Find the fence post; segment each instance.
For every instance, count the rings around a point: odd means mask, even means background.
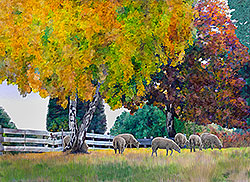
[[[55,141],[53,133],[51,133],[52,141],[52,151],[54,151],[54,147]]]
[[[145,144],[144,144],[144,148],[147,148],[146,142],[145,142]],[[143,138],[146,139],[146,137]],[[145,141],[146,141],[146,140]]]
[[[150,146],[149,147],[153,146],[152,145],[153,136],[151,136],[150,139],[151,139]]]
[[[26,131],[24,131],[24,149],[26,146]]]
[[[112,142],[111,140],[111,136],[108,132],[109,138],[109,140],[107,141]],[[110,149],[110,145],[108,145],[108,149]]]
[[[93,150],[95,148],[94,141],[93,143]],[[94,130],[90,130],[92,131],[90,132],[94,134]],[[92,140],[95,141],[93,136]]]
[[[64,138],[63,133],[64,135],[63,130],[62,128],[61,133],[62,145],[61,144],[62,148],[64,143]]]
[[[4,150],[4,148],[2,144],[3,140],[3,135],[2,137],[3,131],[2,125],[0,125],[0,155],[2,155]]]

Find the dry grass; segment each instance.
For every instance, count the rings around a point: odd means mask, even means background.
[[[173,156],[165,156],[166,150],[158,150],[158,157],[151,157],[151,149],[126,149],[123,155],[115,155],[113,150],[90,150],[91,154],[67,154],[60,152],[37,154],[31,154],[3,155],[0,159],[0,181],[88,181],[205,181],[250,181],[250,148],[233,148],[218,150],[210,150],[192,153],[185,149],[179,154],[174,151]]]

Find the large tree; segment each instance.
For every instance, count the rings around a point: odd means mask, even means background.
[[[192,25],[193,13],[190,1],[174,0],[169,1],[155,0],[130,1],[126,0],[116,1],[103,0],[93,1],[66,1],[56,0],[52,1],[38,0],[25,1],[15,0],[1,1],[0,8],[0,52],[1,57],[0,72],[0,81],[6,80],[10,84],[17,84],[21,94],[25,95],[31,92],[39,92],[41,97],[58,98],[63,107],[66,107],[70,96],[70,108],[69,125],[72,132],[71,140],[67,149],[71,149],[71,152],[81,152],[85,137],[98,101],[100,94],[113,109],[121,107],[124,102],[144,95],[146,85],[150,83],[150,75],[159,70],[160,66],[166,64],[171,58],[171,65],[175,66],[182,62],[186,47],[192,42]],[[76,122],[76,96],[81,100],[90,100],[89,109],[84,116],[78,129]]]
[[[192,121],[198,124],[207,124],[213,122],[226,127],[238,127],[243,128],[250,127],[246,125],[245,117],[249,114],[249,108],[244,100],[241,96],[240,92],[244,86],[244,81],[239,74],[239,71],[247,61],[249,63],[249,55],[245,46],[240,43],[235,33],[236,28],[232,23],[228,14],[228,7],[226,3],[216,0],[211,1],[201,0],[195,5],[196,13],[195,17],[196,37],[194,44],[189,47],[186,51],[184,62],[180,65],[175,66],[167,65],[163,65],[160,72],[152,76],[152,82],[147,87],[147,91],[146,95],[140,98],[140,101],[147,101],[147,104],[153,104],[163,109],[167,102],[171,104],[167,109],[172,110],[173,115],[169,115],[169,118],[176,116],[183,120]],[[173,132],[168,135],[175,136],[174,122],[172,125],[167,122],[167,127],[172,127]],[[136,105],[127,104],[135,111],[140,103],[135,101]]]
[[[68,115],[69,111],[69,105],[65,110],[62,106],[57,104],[58,99],[50,99],[49,102],[48,107],[47,120],[46,127],[48,131],[61,131],[61,129],[68,131],[69,129]],[[94,132],[100,134],[104,134],[107,128],[107,123],[106,116],[104,112],[104,105],[103,100],[99,99],[95,113],[94,113],[92,121],[87,131],[90,132],[94,129]],[[77,103],[77,112],[78,110],[76,117],[77,122],[81,120],[81,119],[87,111],[88,109],[89,101],[87,102],[82,102],[78,100]]]

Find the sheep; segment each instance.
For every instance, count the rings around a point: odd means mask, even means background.
[[[175,139],[176,145],[177,143],[180,147],[184,147],[184,145],[188,145],[187,146],[189,145],[189,141],[187,140],[186,136],[181,133],[177,133],[175,136],[174,141]]]
[[[65,147],[69,144],[70,140],[70,136],[68,135],[66,135],[63,139],[63,149],[65,149]]]
[[[202,148],[202,143],[201,138],[197,135],[193,135],[195,134],[191,135],[190,134],[189,140],[190,146],[190,150],[192,153],[192,147],[195,153],[195,146],[199,146],[199,149],[201,152]]]
[[[116,136],[119,136],[125,139],[126,143],[126,147],[127,149],[129,143],[131,149],[132,144],[138,148],[139,148],[140,143],[138,142],[132,134],[124,133],[126,134],[120,134]]]
[[[208,147],[210,146],[213,151],[213,147],[214,145],[217,146],[221,151],[221,149],[223,146],[221,142],[217,136],[213,134],[207,134],[209,135],[205,135],[204,138],[204,142],[203,146],[209,145],[208,146]]]
[[[118,148],[119,154],[122,154],[125,149],[126,141],[125,139],[119,136],[117,136],[113,138],[113,145],[115,153],[116,155],[117,152],[117,150]]]
[[[63,151],[65,151],[65,147],[69,144],[70,140],[70,136],[68,135],[66,135],[63,139]],[[86,152],[87,154],[88,152],[87,153],[88,150],[88,144],[87,146],[86,141],[84,141],[82,148],[82,150]]]
[[[173,149],[178,152],[180,153],[181,151],[180,147],[176,144],[173,140],[161,137],[157,137],[152,140],[152,155],[151,155],[152,157],[154,152],[155,153],[157,157],[157,150],[160,149],[166,149],[166,156],[168,156],[168,150],[172,150],[171,151],[170,157],[173,153]]]
[[[204,149],[206,149],[206,145],[208,144],[205,140],[206,136],[210,134],[211,133],[202,133],[200,136],[202,143]]]

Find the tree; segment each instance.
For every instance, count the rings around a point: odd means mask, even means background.
[[[248,47],[248,53],[250,49],[250,31],[249,33],[250,25],[250,5],[249,7],[250,1],[248,0],[240,0],[242,1],[236,0],[228,0],[228,4],[231,10],[231,15],[232,15],[231,19],[233,20],[234,26],[235,24],[237,28],[236,30],[236,34],[239,39],[241,43]],[[250,65],[248,61],[240,71],[241,76],[246,80],[246,84],[242,90],[241,94],[244,99],[246,99],[249,107],[250,105],[250,96],[249,98],[250,92],[249,94],[250,86],[250,80],[249,82],[250,76],[249,78]],[[250,124],[250,113],[248,117],[247,118],[247,122],[249,126]]]
[[[164,110],[164,105],[169,105],[168,111],[172,105],[172,115],[168,115],[171,117],[175,116],[184,121],[192,121],[198,124],[207,124],[213,122],[226,127],[238,127],[243,128],[247,127],[245,117],[249,114],[248,110],[249,108],[239,93],[244,86],[244,81],[239,74],[239,71],[245,63],[249,61],[249,56],[247,52],[247,48],[240,43],[235,33],[236,28],[232,23],[230,19],[227,15],[228,7],[225,3],[218,1],[198,1],[195,7],[197,13],[195,17],[196,37],[194,44],[185,50],[185,58],[183,63],[177,66],[163,65],[160,72],[152,75],[152,82],[146,88],[147,92],[140,100],[157,106]],[[166,122],[167,126],[172,127],[172,132],[168,135],[174,136],[176,132],[174,128],[174,122]],[[129,107],[134,108],[134,112],[141,103],[134,101],[135,105],[128,103]]]
[[[229,0],[228,3],[229,6],[232,12],[231,13],[232,16],[231,19],[234,20],[234,24],[237,26],[236,33],[237,37],[239,38],[240,42],[246,46],[250,49],[250,31],[249,33],[250,27],[250,5],[249,7],[250,1],[248,0]]]
[[[124,102],[143,95],[145,91],[145,85],[150,84],[150,75],[157,71],[162,64],[167,64],[170,57],[172,66],[177,65],[182,62],[185,48],[192,42],[192,24],[193,14],[190,1],[175,0],[171,1],[157,1],[153,0],[137,1],[110,1],[106,0],[96,1],[56,1],[32,0],[28,2],[12,0],[7,2],[2,1],[0,6],[1,16],[0,32],[1,42],[0,47],[2,59],[0,67],[0,81],[7,80],[7,84],[17,84],[21,95],[25,95],[31,92],[39,92],[41,97],[58,98],[63,107],[66,107],[70,96],[69,126],[72,133],[71,140],[67,148],[73,152],[81,152],[87,131],[95,111],[98,99],[101,95],[110,106],[114,109],[121,107]],[[79,128],[76,123],[76,96],[82,101],[87,100],[92,100]]]
[[[61,131],[61,129],[68,131],[69,129],[68,122],[68,118],[69,106],[65,109],[59,105],[57,103],[58,99],[50,99],[49,101],[47,117],[47,122],[46,127],[48,131]],[[93,116],[93,118],[89,128],[88,127],[88,132],[92,132],[90,131],[92,130],[96,131],[94,132],[100,134],[104,134],[107,128],[106,126],[107,126],[106,116],[104,112],[104,105],[101,99],[98,103],[97,108]],[[86,112],[88,108],[89,102],[84,102],[78,101],[77,108],[77,113],[76,120],[79,122]]]
[[[15,124],[11,121],[11,119],[7,113],[5,111],[3,107],[0,107],[0,124],[3,128],[7,128],[16,129],[16,128]]]
[[[117,135],[123,133],[129,133],[133,134],[136,138],[143,138],[145,137],[150,138],[151,136],[155,137],[162,136],[167,136],[167,133],[165,125],[166,117],[164,113],[159,109],[157,107],[145,105],[140,109],[139,109],[132,115],[128,112],[124,111],[120,116],[118,116],[115,122],[113,127],[111,128],[110,133],[112,135]]]

